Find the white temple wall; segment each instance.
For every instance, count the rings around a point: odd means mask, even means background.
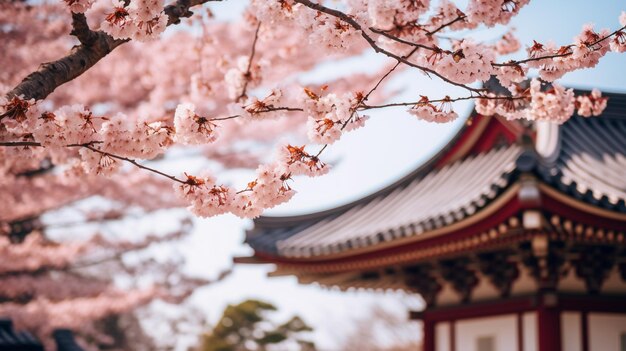
[[[538,347],[537,322],[537,312],[527,312],[522,315],[523,335],[523,351],[537,351]]]
[[[603,351],[614,350],[619,351],[624,350],[626,341],[626,315],[620,314],[597,313],[589,313],[588,317],[589,335],[589,351]]]
[[[440,322],[435,325],[435,339],[436,351],[451,351],[450,339],[450,322]]]
[[[581,322],[582,318],[580,312],[561,312],[561,339],[562,351],[582,351],[582,347]]]
[[[514,314],[493,317],[477,318],[460,320],[455,323],[455,329],[456,333],[455,342],[455,351],[498,351],[502,350],[513,351],[519,351],[517,348],[517,316]]]

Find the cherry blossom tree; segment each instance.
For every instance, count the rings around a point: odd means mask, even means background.
[[[605,54],[626,52],[626,13],[615,14],[615,27],[601,30],[586,24],[570,43],[519,43],[512,29],[495,42],[479,41],[473,30],[508,25],[530,0],[470,0],[464,9],[447,0],[347,0],[337,1],[285,0],[251,0],[240,19],[226,22],[212,18],[212,0],[71,0],[27,1],[14,0],[0,2],[0,41],[2,46],[0,83],[0,249],[8,259],[0,265],[2,283],[0,314],[12,314],[24,325],[38,318],[19,317],[30,303],[29,313],[73,315],[68,320],[29,326],[44,334],[57,325],[82,328],[105,314],[128,310],[158,297],[171,298],[170,289],[149,288],[120,292],[111,281],[88,280],[72,268],[91,255],[109,251],[111,258],[170,236],[154,237],[138,242],[111,242],[97,235],[82,242],[50,241],[45,216],[96,198],[109,207],[81,216],[79,222],[100,222],[130,216],[145,216],[162,209],[186,207],[197,216],[208,217],[229,213],[249,219],[294,197],[297,175],[316,177],[330,171],[322,153],[345,134],[366,125],[368,111],[403,106],[415,118],[442,124],[459,118],[454,103],[471,99],[481,115],[497,114],[507,118],[564,122],[576,111],[583,116],[598,116],[608,102],[598,91],[579,97],[556,81],[568,72],[594,67]],[[393,94],[383,88],[392,76],[418,71],[465,94],[461,95],[424,96],[416,92],[413,101],[389,102]],[[366,53],[378,54],[390,61],[382,70],[361,74],[349,74],[317,84],[302,84],[300,77],[333,60],[360,57]],[[255,169],[255,175],[244,184],[227,184],[222,171],[242,167]],[[69,282],[62,298],[38,295],[61,276]],[[492,89],[482,84],[495,77],[503,89]],[[526,58],[511,61],[508,55],[525,50]],[[30,296],[26,302],[11,302],[19,296]],[[184,165],[171,172],[168,164]],[[142,269],[132,269],[127,275],[139,274]]]

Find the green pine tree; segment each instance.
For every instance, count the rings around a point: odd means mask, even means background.
[[[306,323],[296,315],[283,324],[277,325],[267,319],[268,312],[276,311],[276,307],[269,303],[256,300],[247,300],[236,305],[230,305],[225,309],[221,318],[211,331],[202,336],[201,344],[197,351],[255,351],[280,350],[282,345],[290,345],[288,349],[293,350],[294,345],[298,345],[300,351],[316,351],[314,343],[300,338],[302,334],[313,330]]]

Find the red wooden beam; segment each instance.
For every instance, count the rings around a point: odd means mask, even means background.
[[[435,351],[435,322],[424,318],[423,323],[423,351]]]
[[[584,351],[589,351],[589,347],[588,322],[588,312],[584,311],[581,314],[581,350]]]
[[[537,324],[538,346],[538,351],[561,351],[561,315],[556,294],[546,294],[540,297],[541,302],[537,310]]]

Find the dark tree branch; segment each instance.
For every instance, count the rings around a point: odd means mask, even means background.
[[[77,37],[81,44],[72,48],[67,55],[55,61],[42,64],[37,70],[26,77],[6,95],[10,98],[16,96],[22,96],[27,100],[33,99],[40,100],[45,98],[60,86],[80,76],[120,45],[128,41],[116,39],[101,31],[92,31],[88,26],[84,14],[72,14],[72,24],[73,28],[71,34]],[[180,23],[181,18],[189,17],[193,14],[190,10],[191,7],[211,1],[222,1],[220,0],[178,0],[173,4],[165,7],[164,11],[168,18],[168,26]]]
[[[81,44],[89,46],[94,44],[94,43],[98,38],[98,33],[91,30],[88,25],[86,17],[83,13],[72,13],[72,30],[70,33],[70,35],[76,36],[79,40]]]

